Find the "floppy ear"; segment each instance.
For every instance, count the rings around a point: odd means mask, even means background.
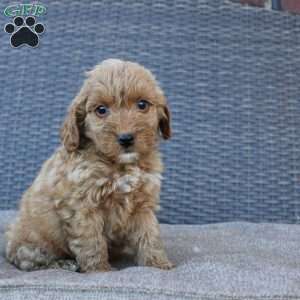
[[[81,136],[83,124],[86,115],[85,108],[85,104],[87,99],[87,95],[82,89],[78,95],[73,101],[70,107],[60,132],[61,140],[64,146],[68,152],[72,152],[78,149],[80,145]]]
[[[159,128],[161,132],[162,136],[164,139],[168,139],[171,137],[172,133],[171,134],[170,116],[170,112],[167,106],[165,106],[167,105],[163,106],[161,114],[159,121]]]

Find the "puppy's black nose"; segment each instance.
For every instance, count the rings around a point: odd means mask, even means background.
[[[118,137],[118,141],[120,145],[126,148],[132,145],[133,145],[134,141],[134,137],[133,135],[129,133],[124,133],[126,134],[120,134]]]

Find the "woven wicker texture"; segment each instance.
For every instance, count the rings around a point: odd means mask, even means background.
[[[242,220],[299,223],[300,206],[300,17],[256,8],[249,8],[221,0],[141,1],[129,1],[42,1],[48,9],[47,15],[38,18],[46,27],[38,48],[23,47],[16,49],[10,48],[8,33],[0,33],[0,209],[15,208],[23,191],[28,187],[38,171],[42,162],[50,155],[59,142],[58,131],[68,105],[81,86],[85,71],[105,58],[114,57],[137,61],[149,68],[155,73],[167,95],[173,114],[173,139],[162,145],[166,167],[161,200],[160,221],[170,223],[203,223]],[[12,19],[1,15],[1,27]],[[1,1],[0,10],[4,9],[11,2]]]

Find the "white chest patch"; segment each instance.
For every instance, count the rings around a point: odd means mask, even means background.
[[[138,158],[139,158],[137,153],[124,153],[119,155],[119,163],[124,164],[131,164],[137,162]]]

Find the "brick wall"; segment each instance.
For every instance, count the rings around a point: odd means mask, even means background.
[[[245,5],[261,7],[269,8],[271,7],[275,9],[278,5],[278,3],[281,8],[281,10],[291,12],[291,13],[300,14],[300,0],[278,0],[274,1],[270,0],[239,0],[238,2]]]
[[[294,13],[300,14],[300,0],[281,0],[281,4],[282,10],[288,11]]]

